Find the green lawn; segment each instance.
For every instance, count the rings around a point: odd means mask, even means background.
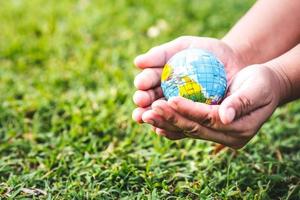
[[[254,1],[250,0],[239,1],[231,0],[191,0],[187,1],[173,0],[152,1],[116,0],[72,0],[53,1],[33,0],[1,0],[0,7],[0,198],[24,199],[174,199],[300,199],[300,102],[290,104],[278,110],[255,138],[243,149],[237,152],[227,149],[216,155],[212,155],[213,145],[204,141],[186,140],[175,142],[156,136],[147,125],[138,125],[131,120],[131,112],[134,108],[131,97],[134,91],[133,82],[134,75],[138,73],[132,63],[134,57],[155,45],[168,41],[181,35],[198,35],[216,37],[222,37]],[[149,29],[160,25],[163,29],[157,37],[152,37]]]

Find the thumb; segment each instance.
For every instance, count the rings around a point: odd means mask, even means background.
[[[232,122],[236,119],[248,114],[256,109],[264,105],[264,100],[263,98],[259,96],[259,92],[251,91],[250,87],[249,89],[244,88],[246,89],[240,89],[236,91],[232,94],[224,99],[219,108],[219,113],[220,119],[224,124],[228,124]]]

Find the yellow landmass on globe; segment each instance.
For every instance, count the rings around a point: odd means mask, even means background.
[[[205,103],[210,105],[211,103],[212,105],[212,100],[213,99],[210,98],[206,99]]]
[[[166,64],[163,69],[161,77],[161,80],[162,82],[168,80],[168,79],[170,76],[172,72],[172,69],[170,65]]]
[[[185,77],[182,77],[182,79],[185,83],[184,85],[180,85],[179,88],[179,92],[181,96],[186,95],[191,95],[199,93],[201,93],[202,89],[201,85],[200,85],[194,81],[194,80],[187,76],[183,76]]]
[[[179,90],[179,95],[186,98],[200,102],[210,103],[211,101],[210,99],[206,99],[202,92],[202,86],[189,77],[187,76],[182,77],[182,79],[184,82],[184,84],[178,86]]]

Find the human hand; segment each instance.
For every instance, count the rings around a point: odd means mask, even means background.
[[[142,117],[144,121],[154,126],[157,134],[162,135],[170,139],[181,139],[187,137],[208,140],[223,144],[235,148],[241,148],[255,135],[262,125],[271,115],[278,105],[280,100],[280,79],[275,71],[266,66],[260,65],[254,65],[243,69],[233,78],[229,86],[227,96],[220,105],[208,105],[201,103],[197,103],[181,97],[170,98],[169,101],[162,100],[158,100],[153,103],[150,110],[143,113]]]
[[[151,49],[146,53],[137,57],[135,60],[135,65],[144,71],[137,75],[134,82],[137,89],[133,97],[134,102],[138,107],[133,111],[132,116],[135,121],[142,123],[143,121],[142,117],[143,113],[151,109],[151,105],[155,100],[163,98],[162,90],[160,86],[161,81],[161,75],[162,69],[165,64],[173,55],[182,50],[191,47],[196,48],[200,48],[205,49],[215,54],[220,60],[224,64],[227,75],[228,82],[230,82],[232,78],[242,67],[246,65],[243,61],[241,56],[225,43],[221,41],[216,39],[199,37],[187,36],[182,36],[172,41],[162,45],[155,47]]]

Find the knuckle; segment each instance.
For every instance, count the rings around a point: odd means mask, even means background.
[[[161,123],[157,122],[156,120],[152,120],[151,125],[155,127],[157,127],[161,126]]]
[[[200,121],[200,124],[202,124],[207,127],[212,127],[216,129],[217,129],[221,128],[221,124],[219,123],[220,121],[218,117],[219,116],[217,112],[218,111],[214,111],[210,113],[205,115],[202,121]]]
[[[198,133],[199,129],[199,126],[198,125],[194,125],[190,127],[187,131],[190,133]]]
[[[211,127],[215,125],[217,121],[217,119],[218,113],[215,113],[215,111],[212,112],[205,115],[202,122],[201,123],[206,126],[209,127]]]
[[[175,124],[179,123],[178,122],[177,116],[173,113],[170,112],[165,115],[166,120]]]
[[[150,102],[152,102],[156,99],[155,96],[155,91],[151,90],[148,92],[147,92]]]
[[[208,117],[206,118],[202,121],[202,123],[205,127],[206,126],[210,127],[212,123],[212,118],[210,117]]]
[[[201,139],[204,133],[200,132],[200,129],[199,125],[195,124],[196,125],[193,125],[189,127],[185,130],[184,131],[185,135],[189,135],[188,136],[200,138],[201,136]]]
[[[237,97],[239,102],[240,102],[241,108],[242,111],[247,112],[253,104],[253,102],[245,95],[241,95]]]

